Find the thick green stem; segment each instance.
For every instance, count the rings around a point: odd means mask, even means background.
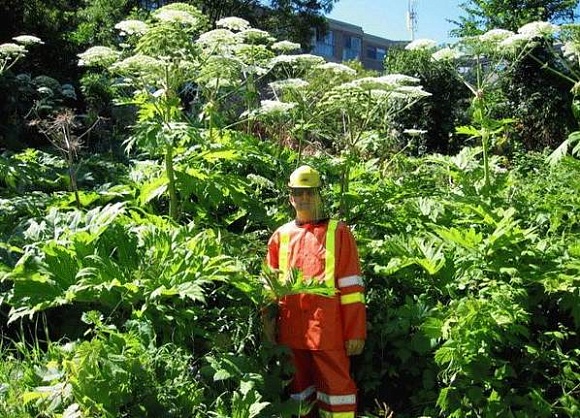
[[[482,139],[483,159],[484,167],[484,171],[485,187],[486,189],[490,186],[491,182],[490,174],[489,159],[489,144],[490,136],[488,131],[485,127],[483,130]]]
[[[175,184],[175,176],[173,164],[173,148],[171,145],[167,145],[165,157],[166,174],[168,181],[168,189],[170,201],[169,206],[169,214],[172,219],[177,220],[178,218],[178,201],[176,189]]]

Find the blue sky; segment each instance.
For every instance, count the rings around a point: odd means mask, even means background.
[[[362,27],[365,33],[395,40],[411,40],[411,35],[407,27],[406,19],[408,6],[408,0],[340,0],[334,6],[333,10],[327,17],[353,24]],[[466,0],[416,0],[416,7],[418,22],[415,34],[415,39],[426,38],[442,43],[453,43],[456,39],[449,37],[449,31],[457,27],[447,20],[457,20],[466,13],[458,6]],[[580,5],[575,12],[575,16],[580,16]]]
[[[334,6],[333,12],[326,16],[362,27],[365,33],[395,40],[408,40],[412,37],[407,29],[406,19],[408,0],[340,0]],[[414,39],[428,38],[441,43],[452,42],[453,38],[449,37],[448,32],[456,26],[446,20],[448,19],[457,20],[459,16],[463,14],[463,10],[458,7],[462,0],[416,0],[416,6],[418,21]]]

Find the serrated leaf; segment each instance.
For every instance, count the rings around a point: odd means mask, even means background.
[[[160,196],[167,191],[168,183],[168,179],[164,176],[144,184],[140,189],[139,200],[141,204],[146,204],[152,200]]]

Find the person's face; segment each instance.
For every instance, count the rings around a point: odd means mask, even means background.
[[[314,212],[318,210],[320,206],[321,201],[320,197],[319,190],[315,188],[296,188],[290,190],[290,201],[295,210],[301,212]]]

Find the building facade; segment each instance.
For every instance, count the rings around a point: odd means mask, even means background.
[[[363,31],[362,27],[328,18],[328,29],[326,33],[316,33],[312,42],[313,48],[311,52],[316,55],[323,56],[327,61],[338,62],[353,60],[359,60],[365,68],[380,71],[384,69],[384,59],[390,48],[397,47],[404,47],[409,41],[401,41],[391,40],[368,34]]]

